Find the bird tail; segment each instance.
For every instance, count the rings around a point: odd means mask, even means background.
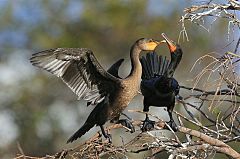
[[[67,141],[67,143],[73,142],[75,140],[79,138],[85,134],[87,132],[93,127],[96,125],[102,125],[107,121],[107,117],[104,117],[107,108],[106,105],[109,101],[109,97],[107,96],[105,96],[104,100],[100,103],[98,103],[94,109],[92,111],[88,117],[86,121],[83,126],[72,135]]]
[[[167,69],[169,64],[169,60],[166,59],[166,57],[163,57],[158,55],[154,52],[150,52],[145,55],[147,56],[142,56],[140,59],[140,61],[142,65],[143,70],[142,71],[142,79],[148,79],[153,78],[157,76],[163,75]]]
[[[70,143],[74,141],[75,140],[76,140],[82,136],[92,128],[95,124],[92,122],[91,123],[85,122],[85,124],[71,136],[67,141],[67,143]]]

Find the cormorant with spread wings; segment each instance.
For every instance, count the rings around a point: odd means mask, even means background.
[[[30,60],[33,65],[44,69],[62,79],[73,92],[77,95],[79,99],[83,99],[92,105],[96,105],[88,117],[84,125],[69,138],[67,142],[71,142],[79,138],[92,128],[95,125],[100,126],[103,135],[111,141],[110,135],[105,132],[103,125],[109,120],[119,122],[119,119],[122,112],[127,106],[133,98],[133,97],[137,95],[140,85],[142,71],[142,67],[139,58],[140,51],[153,51],[160,43],[159,41],[151,39],[141,38],[135,42],[130,51],[131,64],[132,66],[130,74],[124,79],[122,79],[115,77],[103,69],[103,68],[99,63],[90,49],[84,48],[60,48],[47,50],[33,54]],[[120,123],[129,127],[131,130],[133,126],[128,124],[127,120],[121,120]]]

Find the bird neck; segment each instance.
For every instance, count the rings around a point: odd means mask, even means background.
[[[128,77],[127,78],[135,77],[139,79],[141,78],[142,71],[142,67],[139,59],[139,55],[141,51],[141,49],[135,45],[131,48],[130,54],[131,64],[131,71]]]
[[[180,62],[182,57],[182,53],[181,53],[175,52],[177,53],[171,53],[171,61],[167,70],[165,73],[165,76],[169,78],[173,77],[173,75],[177,67]]]

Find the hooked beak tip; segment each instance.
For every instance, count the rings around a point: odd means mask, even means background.
[[[166,40],[161,40],[164,41],[166,42],[164,43],[167,43],[171,52],[172,52],[176,51],[177,47],[176,46],[172,41],[173,40],[171,40],[167,37],[165,33],[160,34],[162,35],[162,37]]]
[[[164,40],[162,40],[158,43],[166,43],[168,41]]]

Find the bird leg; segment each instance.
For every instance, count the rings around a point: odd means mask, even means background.
[[[125,114],[123,113],[121,113],[123,115],[127,117],[129,119],[119,119],[120,117],[120,113],[119,115],[119,116],[116,117],[109,121],[112,123],[120,124],[128,128],[128,130],[129,128],[131,133],[135,132],[135,129],[131,121],[129,120],[133,120]]]
[[[131,133],[135,132],[135,129],[133,125],[129,119],[120,119],[115,123],[120,124],[128,128],[129,128]]]
[[[101,130],[104,137],[108,139],[109,143],[112,143],[112,139],[111,135],[105,132],[103,125],[100,125]]]
[[[173,119],[172,114],[172,110],[173,112],[174,105],[170,107],[169,106],[167,110],[170,118],[170,121],[166,123],[172,128],[172,130],[176,132],[178,129],[177,125],[176,124]]]
[[[142,132],[149,131],[153,129],[155,124],[155,121],[150,120],[148,116],[148,114],[146,114],[146,117],[144,121],[143,122],[143,126],[141,128]]]
[[[141,128],[142,132],[149,131],[153,129],[155,124],[155,121],[150,120],[148,116],[148,114],[146,114],[146,117],[144,121],[143,122],[143,126]],[[144,97],[143,105],[144,103],[144,107],[143,111],[147,113],[148,111],[149,113],[149,106],[146,102]]]

